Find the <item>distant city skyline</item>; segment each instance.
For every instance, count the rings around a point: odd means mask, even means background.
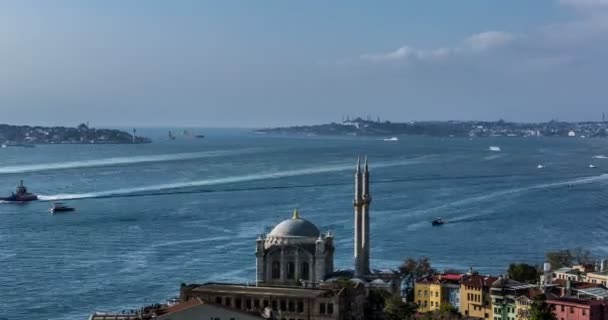
[[[337,122],[344,116],[372,116],[396,122],[427,120],[499,120],[525,122],[601,120],[608,107],[608,60],[608,0],[473,0],[465,2],[426,0],[368,2],[362,1],[237,1],[118,1],[88,2],[65,0],[49,2],[25,0],[0,2],[0,123],[44,125],[76,125],[90,120],[92,126],[145,127],[264,127]]]

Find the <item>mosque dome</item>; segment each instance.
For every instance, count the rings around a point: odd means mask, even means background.
[[[281,238],[301,237],[310,238],[317,238],[320,236],[320,232],[318,228],[312,223],[307,220],[300,218],[297,210],[294,210],[293,218],[283,221],[275,226],[269,234],[270,237]]]

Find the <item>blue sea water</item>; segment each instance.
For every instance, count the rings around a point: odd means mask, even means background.
[[[289,216],[295,207],[303,217],[336,235],[336,267],[349,268],[352,264],[352,180],[357,154],[369,154],[372,177],[372,263],[375,268],[394,268],[406,257],[428,256],[437,268],[467,269],[470,265],[484,273],[501,274],[511,262],[541,263],[546,250],[582,246],[601,256],[608,256],[607,234],[608,176],[603,174],[608,168],[608,140],[570,138],[493,138],[475,139],[404,137],[394,143],[375,138],[349,137],[291,137],[258,135],[246,130],[205,130],[206,139],[166,140],[165,130],[141,129],[137,133],[155,138],[155,143],[139,145],[48,145],[30,149],[0,148],[0,193],[9,194],[20,179],[45,200],[61,200],[77,208],[77,213],[52,216],[48,214],[49,202],[0,205],[0,319],[84,319],[94,311],[119,311],[165,300],[178,294],[180,282],[219,281],[242,282],[254,280],[254,249],[256,236]],[[432,227],[430,221],[440,215],[448,222],[442,227]],[[500,146],[501,152],[490,151],[489,146]],[[155,194],[148,196],[126,197],[135,194]]]

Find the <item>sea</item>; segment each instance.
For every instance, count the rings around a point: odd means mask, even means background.
[[[371,263],[374,269],[395,269],[407,257],[429,257],[434,268],[466,271],[471,267],[482,273],[500,275],[513,262],[542,264],[545,251],[582,246],[598,257],[608,257],[608,174],[608,140],[599,139],[527,137],[463,138],[401,137],[395,142],[376,137],[278,136],[258,134],[246,129],[190,129],[207,137],[199,140],[180,135],[169,141],[166,130],[139,128],[138,133],[152,138],[154,143],[129,145],[41,145],[34,148],[0,148],[0,194],[10,194],[20,180],[43,200],[26,204],[0,204],[0,320],[50,319],[87,319],[94,311],[119,312],[178,296],[180,283],[228,282],[253,283],[255,279],[254,240],[298,209],[301,216],[335,237],[335,265],[342,270],[353,266],[353,181],[357,156],[368,157],[371,174]],[[48,210],[54,200],[76,208],[76,212],[51,216]],[[440,216],[447,222],[443,226],[433,227],[430,222]]]

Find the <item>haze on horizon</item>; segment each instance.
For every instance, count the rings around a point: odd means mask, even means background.
[[[53,1],[11,0],[0,2],[0,123],[59,125],[74,125],[87,121],[104,125],[250,127],[319,123],[340,120],[343,115],[371,115],[394,121],[425,120],[495,120],[501,118],[512,121],[599,120],[608,109],[608,0],[489,0],[449,1],[424,0],[371,2],[355,0],[268,1],[224,0],[166,2],[162,1]]]

